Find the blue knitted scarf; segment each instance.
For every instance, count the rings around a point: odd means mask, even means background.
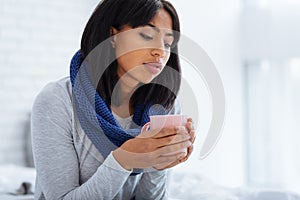
[[[116,121],[109,107],[109,102],[104,101],[97,92],[92,83],[89,69],[89,65],[87,61],[83,59],[80,50],[72,57],[70,68],[70,76],[72,87],[73,97],[76,114],[85,133],[100,153],[105,158],[109,155],[111,151],[119,147],[126,141],[133,138],[139,134],[143,125],[149,121],[149,115],[158,114],[165,114],[164,110],[151,108],[152,104],[139,105],[134,108],[133,122],[130,130],[125,130],[120,127]]]

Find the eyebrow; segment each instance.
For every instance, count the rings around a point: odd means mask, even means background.
[[[146,24],[149,26],[157,32],[160,33],[160,29],[158,28],[154,25],[149,23],[150,24]],[[166,33],[166,36],[173,37],[174,37],[173,33]]]

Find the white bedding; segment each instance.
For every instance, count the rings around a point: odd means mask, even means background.
[[[300,196],[296,194],[286,191],[256,189],[240,188],[230,188],[219,186],[200,175],[189,172],[177,172],[175,173],[171,173],[168,189],[169,197],[170,200],[300,200]],[[32,200],[34,195],[14,195],[23,182],[28,182],[32,184],[31,189],[33,193],[34,191],[35,177],[36,173],[34,168],[29,168],[12,165],[0,165],[0,200]]]
[[[300,200],[300,195],[287,191],[274,190],[262,189],[253,189],[241,187],[237,188],[232,188],[220,186],[212,182],[200,175],[195,173],[187,172],[177,171],[173,174],[171,173],[168,189],[169,193],[170,200]]]
[[[22,195],[17,195],[17,190],[21,187],[22,183],[27,182],[31,184],[31,191],[34,192],[35,177],[36,173],[34,168],[30,168],[13,165],[0,165],[0,200],[21,200],[19,199],[26,200],[30,200],[34,199],[32,194]]]

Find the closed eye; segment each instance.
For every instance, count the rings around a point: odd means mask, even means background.
[[[140,33],[140,36],[146,40],[152,40],[154,38],[150,36],[143,33]]]

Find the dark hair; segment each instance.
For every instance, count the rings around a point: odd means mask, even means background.
[[[174,69],[175,70],[166,70],[166,68],[154,79],[149,83],[141,86],[135,91],[130,100],[130,104],[134,107],[138,104],[145,104],[150,101],[155,104],[160,104],[167,108],[171,108],[173,105],[180,87],[181,79],[181,69],[178,56],[178,49],[177,45],[179,38],[180,28],[179,19],[176,11],[172,4],[164,0],[103,0],[98,5],[91,16],[84,30],[81,42],[81,52],[84,58],[98,45],[102,42],[108,39],[111,35],[111,27],[121,30],[123,26],[128,25],[134,28],[147,25],[160,9],[165,9],[170,15],[172,19],[172,27],[174,34],[174,41],[171,50],[170,57],[166,65]],[[97,91],[102,98],[109,104],[111,104],[111,98],[113,90],[118,80],[117,71],[117,62],[115,58],[115,51],[110,45],[106,45],[106,47],[98,51],[98,58],[100,56],[101,66],[110,66],[106,69],[97,65],[98,70],[105,70],[101,78],[97,83]],[[118,104],[117,102],[113,102],[113,104]]]

